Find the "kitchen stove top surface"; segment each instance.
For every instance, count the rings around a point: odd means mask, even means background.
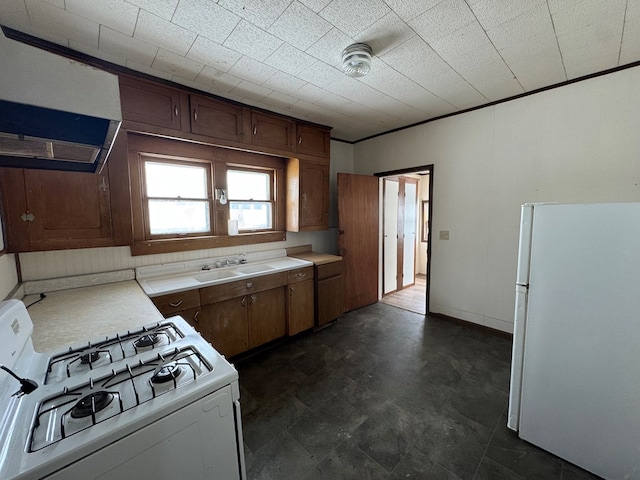
[[[237,371],[181,317],[173,317],[162,322],[148,325],[139,330],[114,335],[47,355],[34,352],[29,336],[24,346],[16,349],[19,358],[12,360],[12,367],[24,376],[31,375],[41,385],[28,395],[12,395],[20,385],[7,374],[0,378],[0,478],[39,478],[94,452],[229,384],[235,385],[233,396],[238,399]],[[30,319],[20,316],[21,333],[30,328]],[[6,331],[0,317],[0,330]]]
[[[116,363],[124,359],[134,357],[151,350],[158,351],[185,337],[185,333],[172,322],[161,322],[154,325],[146,326],[138,330],[108,337],[103,340],[91,342],[80,346],[72,347],[61,353],[55,354],[50,358],[44,383],[46,384],[60,382],[72,377],[85,374],[94,369]]]

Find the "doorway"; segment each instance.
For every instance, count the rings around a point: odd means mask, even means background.
[[[424,166],[406,170],[376,173],[382,179],[381,200],[382,211],[381,244],[382,271],[381,276],[381,302],[424,315],[428,312],[430,262],[431,202],[433,186],[433,166]]]

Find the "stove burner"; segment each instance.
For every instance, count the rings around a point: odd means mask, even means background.
[[[165,383],[176,379],[183,371],[182,367],[174,363],[170,363],[157,369],[151,379],[151,383],[158,384]]]
[[[161,337],[156,333],[152,333],[150,334],[142,335],[134,342],[134,346],[140,348],[149,347],[154,345],[160,341]]]
[[[114,396],[110,393],[106,391],[99,391],[88,395],[79,400],[71,410],[71,418],[81,418],[89,416],[102,410],[108,406],[112,401]]]
[[[89,364],[94,362],[98,360],[100,353],[97,351],[93,351],[95,352],[91,352],[81,355],[80,358],[81,364]]]

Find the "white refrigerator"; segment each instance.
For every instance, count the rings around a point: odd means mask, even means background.
[[[518,265],[508,424],[521,438],[606,479],[640,479],[640,203],[608,204],[527,204],[522,207]]]

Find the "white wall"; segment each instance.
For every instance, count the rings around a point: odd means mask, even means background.
[[[417,239],[416,245],[417,253],[417,272],[426,276],[427,256],[427,252],[428,242],[422,242],[422,224],[423,220],[422,213],[422,201],[429,201],[429,175],[420,176],[419,188],[418,207],[418,227],[416,239]]]
[[[238,254],[244,252],[252,252],[276,249],[299,245],[312,244],[315,251],[327,253],[337,253],[336,177],[336,172],[351,172],[353,168],[353,145],[338,142],[331,142],[330,191],[330,201],[329,230],[318,232],[287,233],[287,241],[260,244],[155,255],[132,256],[129,247],[115,247],[23,253],[19,254],[23,282],[30,281],[121,270],[151,265]],[[4,269],[0,271],[4,280]],[[2,286],[0,282],[0,296],[2,293]],[[0,256],[0,269],[3,264]],[[13,255],[5,255],[9,257],[13,259]]]
[[[434,164],[432,258],[430,310],[505,331],[512,331],[516,261],[520,204],[527,202],[595,202],[640,201],[640,66],[479,110],[433,122],[356,144],[354,148],[354,172],[362,174]],[[450,230],[450,241],[438,240],[439,230]]]
[[[18,282],[18,279],[16,267],[15,258],[13,254],[7,254],[3,255],[0,255],[0,301],[6,299],[16,286]]]

